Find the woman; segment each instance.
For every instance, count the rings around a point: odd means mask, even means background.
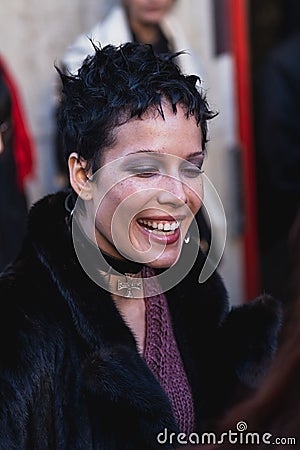
[[[222,280],[214,270],[204,283],[197,282],[206,260],[198,247],[197,227],[193,217],[201,206],[202,191],[201,170],[207,137],[207,121],[215,115],[210,109],[196,77],[183,75],[173,61],[175,55],[156,56],[149,45],[128,43],[118,47],[95,47],[95,54],[85,60],[77,75],[62,75],[63,97],[59,117],[69,169],[71,190],[50,195],[36,203],[30,211],[27,236],[20,256],[0,280],[0,291],[3,304],[0,346],[1,367],[0,376],[0,447],[14,449],[143,449],[176,448],[179,444],[174,438],[180,431],[187,434],[208,429],[226,408],[255,388],[275,352],[279,322],[279,309],[276,302],[266,297],[230,311]],[[9,325],[4,335],[4,323]]]

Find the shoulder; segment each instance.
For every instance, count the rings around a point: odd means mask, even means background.
[[[194,74],[203,78],[204,78],[205,73],[201,57],[194,47],[192,43],[189,39],[177,15],[173,12],[172,12],[165,16],[162,22],[162,29],[168,40],[170,40],[173,44],[175,52],[178,51],[182,51],[187,52],[179,56],[180,66],[184,73],[189,74]]]
[[[274,358],[278,345],[278,339],[282,322],[282,307],[279,301],[267,295],[263,295],[251,301],[235,306],[231,306],[223,280],[217,271],[213,271],[210,277],[204,283],[199,283],[199,275],[207,258],[201,252],[196,262],[189,274],[168,294],[170,308],[174,317],[179,317],[178,323],[182,324],[189,333],[197,338],[197,342],[209,342],[220,360],[224,370],[234,371],[236,376],[240,381],[248,386],[253,386],[258,383]]]
[[[132,40],[130,33],[126,14],[124,8],[120,5],[115,5],[102,20],[98,22],[87,32],[86,32],[80,36],[90,37],[92,40],[97,41],[103,46],[109,44],[118,45],[124,42]]]
[[[45,334],[50,322],[55,323],[55,317],[62,313],[59,298],[59,293],[45,267],[46,251],[42,250],[40,242],[45,239],[45,234],[50,240],[50,228],[53,228],[52,232],[56,237],[59,246],[58,228],[63,224],[65,215],[64,206],[65,193],[60,193],[47,196],[35,203],[30,209],[28,221],[28,230],[20,254],[16,259],[0,276],[0,354],[5,352],[5,342],[10,341],[12,347],[22,348],[25,343],[31,341],[37,344],[41,339],[47,341],[50,337]],[[49,245],[53,247],[55,238],[53,237]]]
[[[54,376],[56,352],[59,342],[64,342],[60,329],[53,319],[54,312],[51,312],[50,305],[45,299],[49,294],[48,301],[52,291],[46,288],[40,289],[37,280],[41,281],[40,273],[35,270],[32,274],[27,266],[28,259],[20,258],[7,273],[2,275],[0,281],[0,383],[1,400],[0,415],[0,439],[1,443],[7,442],[8,448],[23,448],[23,441],[29,417],[33,410],[36,399],[42,391],[43,402],[46,409],[47,393],[52,389]]]
[[[1,311],[0,318],[0,359],[5,358],[9,353],[10,357],[21,355],[24,351],[33,354],[35,350],[39,351],[37,347],[46,345],[51,341],[56,334],[48,330],[56,328],[55,317],[59,317],[59,305],[56,294],[51,283],[35,259],[25,249],[15,262],[0,276],[0,307]]]
[[[200,276],[207,260],[206,256],[199,250],[196,260],[192,267],[188,272],[171,290],[167,292],[170,308],[174,317],[178,317],[178,323],[193,333],[199,338],[213,334],[215,331],[225,319],[229,310],[229,303],[227,291],[222,278],[216,270],[212,270],[210,275],[203,283]],[[181,274],[180,270],[169,271],[169,277],[173,280],[178,280]],[[187,262],[185,257],[185,253],[190,253],[190,249],[183,249],[182,265],[182,269],[187,270]]]
[[[117,5],[112,8],[104,19],[98,22],[90,29],[79,35],[67,48],[63,56],[63,64],[67,70],[74,73],[79,69],[86,56],[94,53],[93,45],[92,45],[91,40],[97,44],[104,46],[108,44],[119,45],[124,42],[131,41],[132,39],[128,25],[124,9],[121,5]]]

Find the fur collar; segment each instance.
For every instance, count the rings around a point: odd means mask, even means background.
[[[122,319],[108,293],[93,282],[84,271],[77,260],[66,219],[67,214],[64,205],[67,192],[60,192],[46,197],[35,204],[30,211],[27,244],[33,247],[38,259],[49,275],[63,298],[72,316],[73,322],[79,335],[90,349],[82,368],[87,389],[94,394],[100,395],[114,402],[118,401],[137,409],[140,414],[152,417],[161,417],[160,411],[164,411],[163,424],[171,430],[175,427],[167,398],[143,360],[138,353],[133,335]],[[277,346],[277,337],[281,319],[279,304],[272,298],[265,296],[238,307],[230,308],[222,280],[215,272],[207,282],[200,285],[197,281],[204,258],[200,252],[196,263],[185,279],[167,293],[175,334],[183,359],[196,403],[197,416],[201,416],[203,409],[212,411],[220,408],[219,402],[226,404],[234,385],[237,381],[249,387],[257,385],[273,357]],[[155,425],[160,432],[162,422]]]
[[[100,344],[95,341],[95,336],[103,336],[104,340],[111,340],[115,335],[114,327],[95,319],[95,308],[99,308],[99,313],[103,316],[107,312],[109,316],[114,315],[116,328],[120,327],[124,329],[124,335],[120,336],[119,344],[124,343],[125,334],[124,322],[116,313],[117,311],[108,293],[94,283],[84,271],[77,259],[72,242],[72,237],[67,224],[68,215],[64,206],[67,192],[60,192],[48,196],[36,203],[32,208],[29,215],[28,233],[30,242],[33,246],[40,261],[47,270],[63,295],[76,319],[76,325],[80,334],[84,334],[86,339],[95,344]],[[194,266],[185,279],[167,293],[167,297],[173,298],[169,306],[180,315],[188,317],[192,326],[195,321],[193,317],[195,310],[202,313],[197,318],[197,329],[201,322],[204,326],[207,322],[218,328],[223,322],[229,311],[229,304],[226,292],[221,278],[215,273],[211,278],[211,282],[200,285],[197,280],[204,261],[204,257],[199,250],[199,256]],[[90,330],[83,332],[80,325],[83,320],[79,318],[81,314],[88,319]]]

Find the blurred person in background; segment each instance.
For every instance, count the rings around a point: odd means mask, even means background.
[[[291,282],[291,276],[293,269],[289,243],[290,235],[300,207],[300,1],[290,0],[284,3],[284,25],[286,30],[283,38],[269,53],[262,67],[260,74],[258,120],[258,161],[261,181],[260,212],[262,275],[263,288],[284,301],[287,306],[293,296]]]
[[[33,174],[34,151],[32,139],[28,129],[16,84],[12,77],[4,60],[0,57],[0,271],[18,255],[25,230],[28,207],[25,184],[27,177]]]
[[[87,55],[93,53],[93,47],[89,38],[95,42],[99,42],[102,46],[109,44],[117,45],[127,42],[138,42],[151,44],[156,54],[186,50],[188,55],[182,55],[178,57],[178,61],[184,73],[193,73],[198,75],[202,75],[202,70],[199,55],[196,55],[181,24],[172,12],[176,0],[120,0],[120,3],[113,7],[104,20],[98,23],[90,30],[78,36],[72,44],[67,48],[62,61],[62,65],[65,70],[76,72]]]

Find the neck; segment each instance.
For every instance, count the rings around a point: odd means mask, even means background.
[[[156,24],[145,24],[138,22],[131,22],[130,25],[132,30],[136,37],[139,42],[143,43],[147,43],[152,45],[158,41],[159,40],[160,32],[159,26]]]
[[[120,259],[116,257],[112,256],[100,249],[102,254],[106,261],[112,268],[113,269],[119,273],[123,274],[128,273],[135,274],[141,271],[141,270],[143,266],[142,264],[131,260],[125,259]]]

